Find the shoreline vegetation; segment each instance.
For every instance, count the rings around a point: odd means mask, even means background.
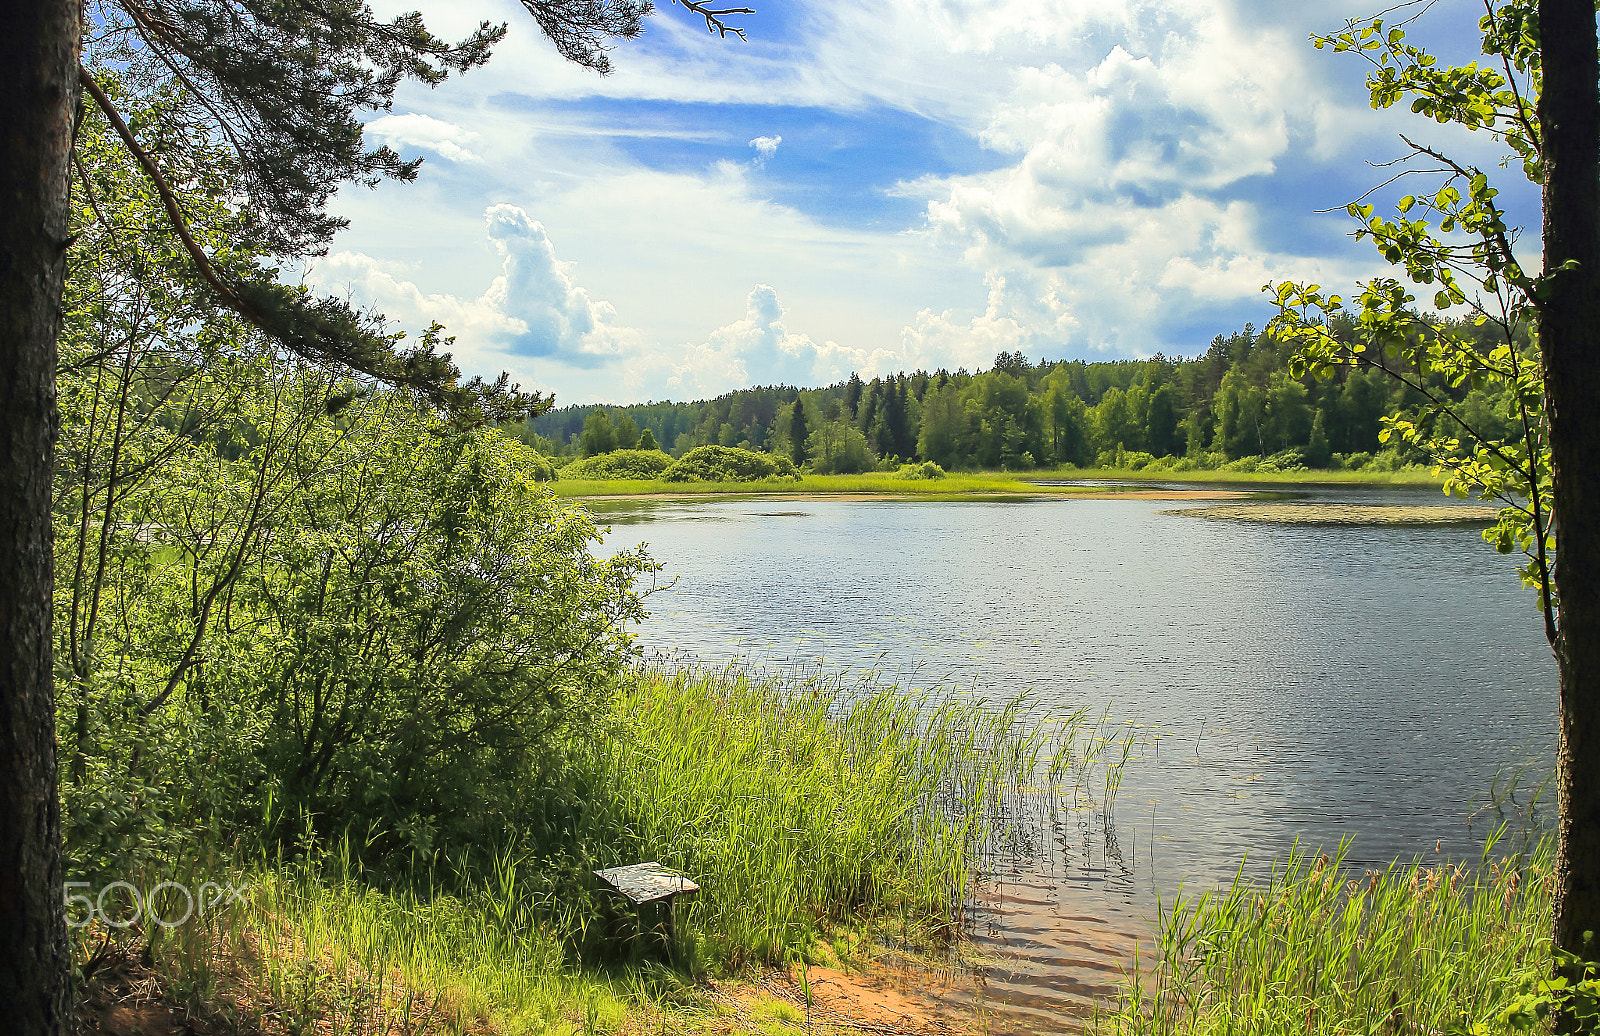
[[[1234,487],[1285,485],[1442,486],[1443,479],[1425,470],[1412,469],[1393,472],[1312,470],[1285,472],[1256,472],[1215,470],[1163,471],[1093,468],[1043,471],[951,473],[935,478],[910,478],[891,472],[828,475],[806,474],[796,478],[755,481],[671,482],[655,479],[565,479],[547,483],[556,496],[568,499],[624,499],[750,496],[805,497],[867,497],[940,500],[1022,499],[1056,497],[1098,498],[1159,493],[1153,483],[1215,484],[1229,489],[1166,490],[1172,494],[1208,493],[1223,496]],[[1064,482],[1105,484],[1051,484]]]
[[[1020,701],[1002,705],[855,681],[813,670],[782,674],[680,667],[632,669],[617,687],[607,737],[574,763],[588,789],[553,854],[540,854],[527,836],[469,859],[427,861],[403,875],[366,869],[355,833],[244,853],[204,844],[185,853],[186,873],[153,863],[148,882],[222,880],[249,892],[191,924],[118,927],[95,921],[74,930],[85,1012],[105,1031],[118,1011],[147,1025],[181,1014],[214,1031],[389,1033],[799,1032],[793,1010],[752,988],[804,963],[849,978],[879,960],[944,959],[958,940],[965,894],[981,849],[1007,824],[1003,801],[1039,769],[1087,780],[1100,757],[1078,715],[1058,724],[1025,724]],[[593,869],[654,859],[695,877],[702,891],[680,909],[670,937],[648,907],[635,915],[598,887]]]
[[[365,871],[351,840],[306,842],[298,850],[190,856],[186,875],[163,870],[153,880],[225,878],[248,892],[193,924],[115,929],[99,923],[75,930],[84,1006],[105,1032],[446,1033],[594,1036],[655,1032],[800,1036],[826,1028],[880,1033],[989,1032],[973,962],[963,959],[961,911],[986,849],[1013,843],[1017,796],[1050,794],[1057,808],[1113,810],[1132,736],[1080,712],[1032,723],[1022,700],[994,704],[806,671],[641,667],[627,673],[616,697],[611,737],[580,765],[594,777],[594,801],[575,818],[574,844],[611,846],[552,883],[563,862],[511,845],[401,881]],[[1355,874],[1342,859],[1297,851],[1261,885],[1242,879],[1162,909],[1148,960],[1137,960],[1094,1018],[1076,1019],[1092,1031],[1123,1034],[1377,1031],[1401,1018],[1400,1031],[1509,1031],[1511,1013],[1540,999],[1538,964],[1549,959],[1549,842],[1496,855],[1492,837],[1478,867],[1440,858]],[[585,873],[639,856],[683,870],[702,885],[668,938],[657,916],[624,910]],[[904,983],[959,986],[951,998],[885,991],[892,972]]]

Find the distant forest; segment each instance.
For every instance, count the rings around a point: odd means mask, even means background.
[[[538,417],[532,429],[509,429],[547,455],[564,459],[633,447],[647,430],[646,443],[678,456],[701,445],[720,445],[781,454],[824,471],[862,470],[913,461],[932,461],[948,469],[1027,469],[1065,466],[1139,468],[1161,458],[1190,459],[1194,467],[1213,467],[1250,458],[1275,458],[1279,467],[1362,467],[1378,463],[1391,468],[1423,460],[1397,445],[1384,450],[1379,438],[1383,416],[1412,410],[1421,398],[1385,369],[1343,369],[1330,381],[1290,377],[1288,344],[1247,324],[1242,331],[1215,338],[1200,357],[1090,362],[1079,360],[1031,362],[1019,352],[1001,353],[990,371],[916,371],[863,381],[859,376],[815,390],[776,385],[742,389],[703,402],[565,406]],[[1507,424],[1506,401],[1476,389],[1454,393],[1491,432]],[[795,445],[797,404],[802,435]]]

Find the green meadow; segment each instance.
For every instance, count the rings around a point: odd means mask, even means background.
[[[806,474],[797,479],[744,482],[669,482],[658,480],[561,480],[549,484],[557,495],[565,498],[802,495],[873,495],[938,500],[996,497],[1089,496],[1141,491],[1143,482],[1216,483],[1242,487],[1282,484],[1401,485],[1442,485],[1441,479],[1424,470],[1404,470],[1396,472],[1330,471],[1251,472],[1218,470],[1162,471],[1093,468],[1045,471],[950,473],[941,478],[907,478],[891,472],[828,475]],[[1124,486],[1064,486],[1039,484],[1059,480],[1116,481]]]

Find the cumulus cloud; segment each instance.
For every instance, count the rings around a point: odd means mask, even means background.
[[[432,151],[436,154],[453,162],[469,163],[480,161],[479,157],[465,146],[478,135],[452,123],[417,113],[385,115],[366,124],[365,132],[385,143],[398,148],[408,147]]]
[[[763,163],[773,157],[782,141],[782,135],[773,136],[759,136],[749,141],[748,145],[757,150],[757,163]]]
[[[379,310],[404,326],[422,326],[437,320],[456,336],[463,360],[488,369],[498,362],[516,367],[524,358],[542,358],[581,368],[594,368],[606,362],[637,336],[637,332],[616,326],[614,306],[591,296],[573,280],[570,265],[561,261],[543,225],[517,206],[496,203],[485,212],[487,236],[501,258],[501,271],[477,299],[464,299],[449,294],[425,293],[397,267],[360,253],[340,252],[321,262],[307,276],[321,290],[347,291],[356,299]]]
[[[919,366],[927,369],[946,368],[986,369],[999,353],[1017,351],[1038,355],[1036,347],[1046,343],[1016,317],[1027,307],[1019,305],[1003,276],[991,273],[986,279],[988,294],[985,311],[970,318],[951,309],[936,312],[930,308],[920,309],[913,322],[902,330],[902,354]]]
[[[1255,298],[1264,280],[1307,270],[1308,257],[1276,254],[1261,243],[1256,208],[1236,187],[1242,180],[1272,176],[1291,149],[1290,124],[1304,115],[1305,82],[1281,32],[1244,23],[1223,4],[1179,8],[1160,0],[1126,0],[1095,12],[1096,23],[1063,22],[1104,41],[1099,59],[1066,67],[1057,63],[1023,64],[979,135],[982,144],[1014,161],[980,174],[927,179],[900,187],[903,193],[926,198],[927,232],[957,249],[991,288],[986,311],[972,318],[924,309],[905,330],[906,340],[930,350],[935,342],[1025,345],[1029,340],[1131,356],[1164,348],[1163,324],[1183,324],[1188,313],[1231,306]],[[974,49],[998,48],[1019,31],[1060,41],[1057,30],[1025,17],[1000,37],[978,26],[948,29]]]
[[[854,370],[869,375],[898,369],[904,357],[888,350],[851,349],[833,341],[816,342],[809,335],[788,330],[783,320],[787,311],[773,286],[758,283],[747,293],[745,317],[714,329],[703,342],[687,343],[672,350],[657,349],[633,359],[624,365],[627,386],[664,385],[670,398],[681,399],[703,397],[758,384],[819,385],[841,380]]]
[[[398,211],[386,195],[342,194],[341,206],[369,205],[346,238],[345,279],[392,300],[386,310],[435,314],[486,356],[481,369],[529,357],[552,360],[565,400],[711,393],[762,380],[816,383],[860,371],[985,365],[1002,349],[1042,356],[1171,353],[1256,314],[1262,281],[1290,276],[1344,284],[1373,270],[1353,255],[1338,217],[1316,220],[1306,210],[1344,200],[1344,186],[1320,178],[1373,124],[1357,69],[1308,48],[1305,33],[1367,10],[1348,0],[1312,7],[1236,0],[886,0],[874,6],[819,0],[795,20],[736,49],[706,44],[700,26],[663,16],[605,80],[564,65],[536,32],[514,32],[494,64],[444,91],[401,95],[433,116],[387,116],[370,124],[375,138],[475,163],[439,180],[439,204]],[[819,173],[796,170],[780,200],[758,168],[807,129],[788,109],[846,112],[868,135],[882,112],[884,153],[897,148],[892,193],[917,204],[880,206],[863,219]],[[542,219],[490,227],[499,266],[459,232],[480,213],[484,196],[512,199]],[[707,165],[689,169],[678,146],[656,148],[646,136],[705,130]],[[752,125],[726,103],[771,105]],[[750,161],[730,161],[724,146],[746,136]],[[886,188],[870,162],[861,175],[863,191]],[[400,268],[366,258],[410,254],[417,264]],[[551,234],[584,273],[557,259]],[[907,126],[937,126],[934,144]],[[1280,214],[1302,197],[1291,228]],[[707,110],[703,126],[678,108]],[[664,101],[672,118],[652,118]]]

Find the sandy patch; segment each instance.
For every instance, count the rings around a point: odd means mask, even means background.
[[[897,968],[876,964],[863,971],[844,971],[812,965],[807,972],[811,996],[810,1025],[849,1029],[889,1036],[957,1036],[985,1031],[982,1020],[974,1008],[976,986],[971,978],[960,972],[946,974]],[[797,974],[775,971],[759,982],[714,991],[714,996],[753,1021],[770,1012],[768,1006],[777,1001],[797,1010],[800,1027],[805,1025],[806,996]]]
[[[1357,525],[1421,525],[1488,524],[1496,520],[1498,508],[1485,505],[1369,505],[1302,503],[1227,505],[1174,510],[1163,513],[1212,519],[1289,524]]]
[[[1228,490],[1199,489],[1195,490],[1158,490],[1096,491],[1089,493],[1078,493],[1064,494],[1076,499],[1140,499],[1163,500],[1212,499],[1246,499],[1254,494],[1247,492]]]

